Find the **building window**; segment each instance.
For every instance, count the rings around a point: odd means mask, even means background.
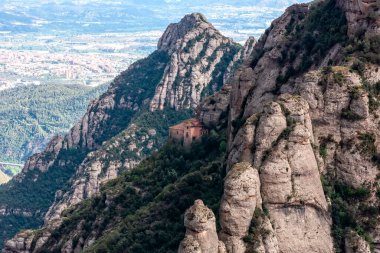
[[[189,138],[189,133],[187,131],[186,136],[186,138]]]

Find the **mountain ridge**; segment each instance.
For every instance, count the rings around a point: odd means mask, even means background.
[[[39,244],[35,251],[96,252],[177,252],[185,253],[266,252],[300,253],[307,252],[353,252],[366,253],[379,251],[379,173],[378,169],[380,96],[377,90],[380,81],[378,51],[379,34],[376,27],[378,16],[371,18],[373,13],[357,7],[369,1],[350,1],[342,7],[340,0],[327,0],[289,7],[281,17],[277,19],[255,45],[251,55],[234,72],[220,91],[202,101],[196,111],[199,118],[210,130],[210,134],[186,151],[170,142],[157,153],[145,160],[134,170],[128,171],[103,186],[98,196],[80,203],[64,212],[65,221],[41,244],[30,240],[31,245]],[[364,32],[357,34],[355,20],[359,20]],[[15,240],[8,245],[9,252],[13,252]],[[43,239],[44,235],[28,231],[33,235]]]
[[[186,39],[174,38],[176,50],[159,49],[146,58],[135,63],[112,82],[107,92],[90,103],[86,113],[80,122],[76,124],[66,136],[57,136],[49,144],[44,152],[32,156],[27,162],[21,173],[0,192],[0,205],[5,213],[17,208],[12,206],[22,206],[22,197],[11,205],[6,206],[7,192],[11,193],[12,189],[27,182],[35,188],[33,195],[39,192],[47,201],[42,210],[38,208],[38,204],[30,205],[36,207],[31,216],[40,218],[46,211],[45,224],[49,231],[61,224],[61,214],[65,209],[97,194],[101,184],[117,177],[121,172],[132,168],[153,151],[158,149],[166,140],[168,127],[190,116],[191,110],[198,104],[202,97],[201,93],[204,88],[209,87],[209,92],[213,92],[220,88],[224,81],[224,70],[235,58],[236,63],[242,55],[238,54],[241,47],[222,35],[214,29],[203,29],[198,27],[213,27],[205,20],[199,20],[195,24],[190,22]],[[165,106],[153,112],[149,111],[149,101],[153,99],[160,82],[166,76],[172,76],[178,73],[177,69],[172,70],[169,66],[178,57],[182,57],[182,62],[185,67],[181,69],[181,81],[175,87],[187,87],[194,90],[198,80],[203,84],[197,88],[198,95],[187,106]],[[64,176],[58,176],[56,180],[62,180],[61,185],[66,181],[67,187],[51,183],[50,191],[42,193],[43,189],[39,186],[51,173],[59,173],[61,169],[65,170]],[[192,71],[192,65],[188,61],[203,67],[202,60],[211,56],[215,51],[218,57],[206,62],[211,64],[208,70],[193,76],[185,73]],[[208,39],[198,37],[200,33],[214,32],[213,43],[207,43]],[[33,237],[23,239],[23,243],[15,246],[29,248]],[[50,234],[48,230],[36,244],[40,247]],[[198,18],[200,14],[193,14],[186,17],[193,17]],[[26,213],[30,213],[28,209],[14,214]],[[192,91],[181,96],[186,99]],[[186,26],[186,18],[179,23]],[[219,67],[220,60],[226,61]],[[190,39],[196,43],[189,43]],[[50,207],[48,212],[46,205]],[[34,183],[30,182],[32,178]]]

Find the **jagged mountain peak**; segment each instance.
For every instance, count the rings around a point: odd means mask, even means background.
[[[168,52],[170,59],[169,65],[165,70],[162,80],[156,89],[156,93],[150,104],[150,111],[163,110],[166,106],[177,110],[182,109],[195,109],[199,104],[201,98],[211,94],[219,90],[223,84],[223,73],[219,70],[227,68],[231,60],[239,51],[241,47],[231,39],[224,36],[211,24],[206,19],[202,14],[194,13],[184,17],[179,23],[169,25],[158,44],[159,51],[164,51]]]
[[[203,29],[207,28],[211,28],[215,29],[207,20],[203,14],[199,13],[193,13],[187,15],[182,18],[180,22],[176,23],[173,23],[169,25],[160,39],[158,43],[158,50],[164,50],[168,51],[173,50],[178,40],[183,39],[186,34],[192,30],[197,27],[202,27]]]

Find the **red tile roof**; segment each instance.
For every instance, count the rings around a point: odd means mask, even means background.
[[[176,125],[169,127],[172,129],[181,129],[188,126],[191,127],[204,127],[202,123],[197,119],[196,118],[193,118],[186,120]]]

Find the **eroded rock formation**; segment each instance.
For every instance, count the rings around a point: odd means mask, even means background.
[[[33,245],[33,249],[28,248],[29,244],[24,244],[23,251],[36,251],[48,239],[50,232],[59,226],[62,222],[62,212],[86,199],[97,195],[102,184],[117,177],[121,172],[131,169],[145,157],[160,147],[166,139],[162,133],[158,133],[156,124],[161,123],[150,121],[150,125],[143,125],[139,122],[145,122],[147,117],[156,114],[162,118],[167,116],[161,111],[169,108],[178,111],[185,109],[193,109],[198,105],[205,94],[212,94],[221,88],[224,83],[223,74],[231,63],[236,67],[244,57],[248,55],[254,43],[247,43],[247,47],[242,47],[220,34],[201,14],[196,13],[185,16],[179,23],[170,25],[158,43],[158,50],[146,59],[137,62],[113,81],[108,91],[99,98],[91,102],[85,115],[71,130],[65,137],[58,136],[50,142],[45,152],[32,156],[28,161],[23,171],[16,179],[21,183],[24,178],[29,176],[27,172],[35,170],[46,172],[53,165],[59,166],[67,164],[66,158],[61,155],[68,151],[82,152],[86,153],[83,160],[76,165],[75,172],[70,181],[70,188],[63,191],[57,190],[54,202],[47,212],[44,218],[44,237],[41,232],[37,237],[38,245]],[[157,86],[156,92],[151,93],[151,87],[143,88],[134,73],[138,73],[143,70],[142,78],[146,83],[146,78],[150,78],[152,83]],[[22,234],[20,238],[15,237],[15,241],[31,241]],[[187,110],[170,116],[181,118],[180,114],[187,115]],[[154,112],[148,114],[146,107],[149,105]],[[139,113],[134,122],[130,121],[135,113]],[[154,104],[160,104],[157,108]]]
[[[218,241],[218,236],[216,230],[216,221],[214,213],[209,208],[205,206],[202,200],[196,200],[193,206],[186,211],[184,221],[186,229],[186,233],[185,238],[180,244],[178,252],[181,253],[191,253],[195,252],[202,253],[221,253],[226,252],[223,243]]]
[[[379,150],[379,107],[374,105],[379,97],[372,90],[380,80],[374,61],[363,62],[361,71],[356,70],[357,55],[353,53],[348,61],[344,60],[345,51],[339,43],[333,45],[320,57],[308,55],[314,62],[304,71],[297,70],[297,63],[305,62],[302,58],[307,49],[302,49],[290,60],[284,60],[285,52],[291,50],[298,33],[290,27],[301,27],[305,19],[313,9],[308,5],[296,5],[287,9],[284,15],[275,21],[257,43],[252,54],[252,61],[244,63],[235,74],[231,82],[229,104],[219,93],[207,100],[216,104],[207,103],[200,115],[211,125],[219,125],[211,119],[220,117],[218,113],[224,107],[229,114],[228,123],[229,142],[225,191],[221,205],[221,238],[228,252],[332,252],[371,252],[368,242],[372,242],[373,252],[379,252],[379,212],[368,213],[362,210],[379,209],[379,198],[374,196],[378,193],[379,180],[376,157]],[[358,33],[365,34],[361,39],[372,38],[378,35],[378,1],[337,1],[335,6],[331,0],[329,7],[343,9],[348,23],[348,37],[357,39]],[[258,172],[256,182],[233,194],[225,194],[228,190],[229,174],[242,165]],[[249,200],[248,194],[254,185],[261,185],[256,194],[261,204],[253,208],[254,201],[244,205],[248,215],[231,215],[234,210],[241,210],[239,206],[230,209],[235,197],[245,195],[244,200]],[[344,212],[355,217],[355,225],[341,224],[336,212]],[[232,238],[232,231],[226,234],[226,230],[231,225],[237,236]],[[347,195],[347,191],[355,192],[356,197]],[[317,9],[324,5],[316,3]],[[289,69],[297,72],[291,75]],[[235,181],[234,186],[239,187],[239,183]],[[289,75],[284,79],[284,72]]]
[[[184,17],[179,24],[171,24],[164,33],[158,44],[158,50],[168,50],[170,57],[170,63],[165,70],[164,75],[160,83],[157,87],[154,97],[150,103],[150,107],[151,111],[168,107],[178,109],[184,109],[195,108],[198,106],[205,88],[209,86],[209,90],[214,92],[220,89],[224,83],[216,80],[218,75],[223,75],[226,67],[219,68],[227,63],[227,65],[239,50],[238,46],[229,39],[220,34],[206,19],[202,14],[196,13]]]
[[[371,36],[375,34],[380,35],[380,5],[379,1],[375,0],[337,0],[338,5],[345,9],[349,27],[349,36],[354,37],[364,33]]]
[[[225,179],[224,190],[224,194],[221,202],[220,213],[220,221],[222,229],[220,234],[221,240],[225,242],[227,247],[227,252],[244,253],[246,249],[242,238],[247,235],[254,212],[256,208],[261,208],[260,181],[258,171],[251,167],[250,163],[238,163],[229,171]]]

